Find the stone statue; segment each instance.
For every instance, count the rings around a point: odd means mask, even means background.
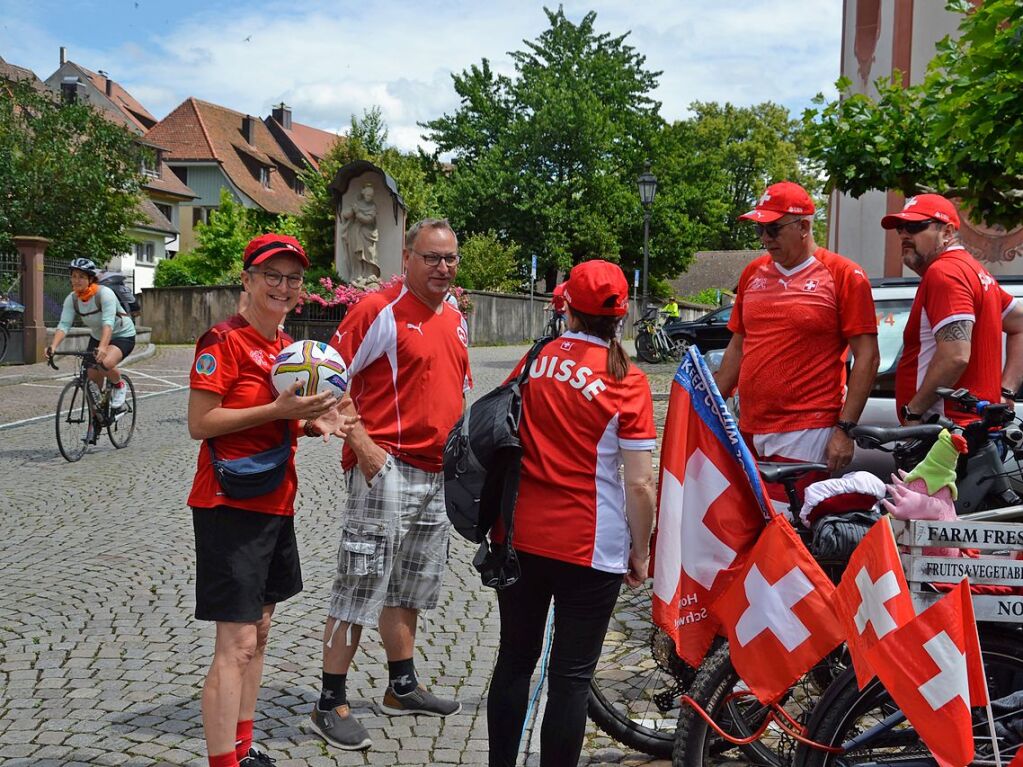
[[[377,226],[377,208],[373,200],[374,189],[371,183],[364,183],[358,196],[350,207],[342,212],[341,237],[349,264],[353,271],[353,276],[381,276],[381,271],[377,258],[377,244],[379,237]]]

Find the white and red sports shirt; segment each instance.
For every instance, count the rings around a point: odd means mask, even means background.
[[[444,444],[448,433],[462,412],[463,394],[471,385],[468,352],[468,331],[463,315],[447,301],[442,302],[440,314],[427,306],[404,286],[404,282],[370,294],[349,309],[330,343],[348,363],[350,375],[349,391],[371,439],[400,460],[432,473],[441,470]],[[341,462],[346,470],[355,465],[356,457],[346,444]]]
[[[809,259],[789,270],[781,267],[767,254],[749,263],[741,275],[738,293],[729,323],[729,329],[744,336],[738,387],[740,399],[740,429],[748,434],[762,434],[832,427],[837,421],[844,400],[848,338],[877,332],[877,322],[869,281],[863,269],[852,261],[819,247]]]
[[[633,364],[623,381],[616,381],[607,374],[607,343],[593,336],[569,332],[548,344],[531,366],[530,378],[523,388],[523,417],[520,433],[524,449],[514,523],[513,546],[519,550],[613,573],[628,572],[630,536],[625,513],[625,494],[620,472],[623,450],[653,450],[656,438],[650,389],[645,375]],[[513,375],[521,369],[521,361]]]
[[[193,367],[190,376],[190,388],[212,392],[221,396],[224,408],[244,408],[268,404],[276,399],[270,380],[271,367],[277,354],[293,341],[285,332],[278,331],[276,340],[268,341],[239,314],[210,328],[197,342]],[[225,495],[213,471],[207,440],[202,441],[198,454],[196,472],[187,505],[197,508],[211,508],[221,505],[271,514],[293,515],[297,484],[294,456],[298,435],[298,421],[292,421],[290,429],[292,457],[281,485],[271,493],[251,499],[232,499]],[[285,421],[269,422],[215,438],[214,445],[218,458],[231,459],[248,456],[280,446],[284,440]]]
[[[1002,348],[1002,317],[1014,307],[1016,299],[1003,290],[988,271],[961,246],[955,246],[937,257],[926,269],[917,292],[903,334],[904,346],[896,374],[896,406],[899,412],[913,397],[922,383],[936,349],[935,333],[952,322],[966,320],[973,322],[970,358],[966,369],[954,386],[968,389],[979,398],[995,402],[1001,402]],[[977,420],[979,416],[961,412],[940,399],[927,411],[944,415],[961,425]]]

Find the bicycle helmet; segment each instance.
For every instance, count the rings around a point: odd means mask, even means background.
[[[71,269],[81,271],[87,274],[91,277],[97,276],[99,270],[95,263],[91,260],[83,257],[79,257],[72,260],[69,265]]]

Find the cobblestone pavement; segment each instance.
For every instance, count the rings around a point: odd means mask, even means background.
[[[126,450],[116,450],[104,439],[79,462],[70,465],[58,455],[50,417],[0,431],[0,488],[7,503],[0,527],[0,763],[9,767],[83,765],[206,765],[199,709],[201,685],[212,650],[213,626],[193,620],[193,563],[191,520],[185,501],[197,452],[185,429],[186,384],[192,351],[185,347],[163,347],[134,366],[135,381],[161,379],[140,403],[136,435]],[[305,592],[279,607],[270,639],[255,737],[277,760],[277,766],[486,764],[485,694],[498,640],[496,603],[493,592],[481,588],[470,564],[472,545],[453,535],[451,565],[438,609],[421,626],[415,663],[432,690],[462,700],[462,713],[444,720],[422,718],[388,719],[372,710],[385,688],[385,662],[375,630],[367,630],[349,682],[352,705],[374,738],[371,751],[351,753],[329,748],[305,726],[319,687],[320,641],[336,551],[338,447],[303,439],[299,453],[298,534],[305,580]],[[23,386],[36,380],[54,386],[50,370],[4,367],[0,379],[0,425],[53,411],[58,389]],[[473,348],[471,352],[477,392],[485,392],[502,379],[526,347]],[[590,726],[583,764],[668,765],[622,749]],[[654,391],[666,391],[672,369],[651,369]],[[666,401],[657,401],[657,421],[662,424]]]

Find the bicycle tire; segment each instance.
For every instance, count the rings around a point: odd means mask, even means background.
[[[59,396],[55,419],[55,429],[58,448],[62,456],[69,462],[76,462],[82,458],[88,447],[86,440],[91,420],[91,416],[84,388],[78,378],[67,383]]]
[[[650,623],[652,583],[635,589],[623,588],[611,618],[600,658],[591,681],[588,703],[588,715],[600,730],[626,746],[659,758],[670,758],[678,714],[679,696],[697,672],[676,656],[672,639]]]
[[[122,374],[122,380],[127,388],[123,415],[111,419],[107,426],[108,437],[115,448],[120,449],[126,447],[133,434],[135,427],[137,408],[135,391],[133,383],[127,375]]]
[[[657,363],[662,359],[658,351],[652,336],[649,333],[643,332],[636,335],[635,340],[635,345],[637,354],[643,361],[653,364]]]
[[[0,363],[5,359],[8,349],[10,336],[9,331],[5,324],[0,324]]]
[[[899,709],[876,677],[862,690],[858,689],[854,673],[851,669],[836,680],[817,706],[809,722],[807,737],[826,746],[840,745]],[[831,767],[840,764],[844,767],[853,767],[864,760],[877,764],[929,758],[930,753],[907,721],[881,733],[859,748],[839,754],[829,753],[803,745],[796,749],[792,767]],[[1001,630],[980,631],[982,653],[989,689],[989,696],[993,700],[1023,688],[1023,651],[1020,646],[1018,633]],[[979,749],[986,749],[990,757],[990,743],[985,720],[977,735]],[[1007,763],[1011,755],[1002,754]]]

